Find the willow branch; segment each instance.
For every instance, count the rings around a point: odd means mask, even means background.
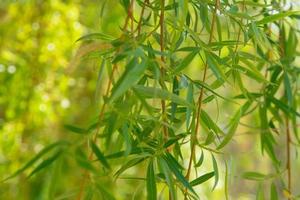
[[[195,132],[191,137],[191,143],[192,143],[190,159],[189,158],[189,163],[186,175],[186,179],[189,180],[192,166],[192,162],[195,155],[195,150],[198,132],[199,130],[200,119],[200,115],[202,107],[202,103],[204,92],[204,87],[202,87],[197,101],[197,106],[198,104],[196,115],[196,123]],[[215,8],[213,14],[210,33],[208,44],[212,43],[214,28],[215,30],[216,14],[220,4],[219,0],[216,0],[215,3]],[[204,67],[204,74],[203,72],[202,82],[205,83],[206,79],[208,64],[207,60]],[[185,189],[185,199],[187,199],[187,189]]]

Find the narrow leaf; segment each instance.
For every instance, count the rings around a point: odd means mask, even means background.
[[[276,21],[291,15],[299,14],[300,12],[298,11],[286,11],[288,12],[284,12],[272,15],[265,17],[262,19],[258,21],[257,20],[257,25],[265,24],[268,23]]]
[[[156,180],[154,170],[153,163],[152,159],[149,163],[147,171],[147,183],[146,181],[147,187],[147,199],[150,200],[156,200],[157,198],[157,197]]]
[[[230,125],[231,125],[229,131],[228,129],[228,133],[225,136],[225,137],[221,143],[217,148],[218,150],[222,148],[228,143],[230,142],[233,137],[236,130],[238,126],[239,121],[242,113],[241,114],[241,109],[239,109],[235,114],[231,120]]]
[[[109,163],[107,161],[104,155],[100,150],[97,145],[93,142],[91,142],[91,146],[92,150],[97,157],[98,159],[103,165],[105,167],[108,169],[110,169]]]
[[[141,62],[138,62],[138,59],[134,58],[128,63],[128,64],[125,71],[121,77],[118,81],[114,86],[112,90],[111,95],[109,99],[110,102],[112,102],[116,99],[122,95],[135,84],[136,84],[141,77],[147,67],[146,62],[143,58]]]
[[[206,181],[213,177],[215,173],[216,172],[209,172],[211,173],[207,173],[201,176],[190,182],[191,187],[192,186],[195,186],[201,184]]]

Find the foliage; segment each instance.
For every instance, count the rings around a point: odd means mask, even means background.
[[[296,190],[297,180],[292,178],[298,171],[292,167],[298,165],[294,152],[298,150],[300,139],[299,132],[299,60],[298,29],[300,13],[294,3],[282,1],[255,1],[245,0],[239,1],[215,0],[211,1],[181,0],[168,1],[164,0],[123,0],[119,2],[126,16],[119,31],[95,31],[76,40],[82,45],[78,54],[84,62],[92,60],[99,62],[99,70],[93,75],[96,100],[96,107],[91,113],[91,119],[86,126],[76,123],[65,123],[63,137],[58,137],[57,141],[45,147],[29,161],[24,163],[19,169],[3,178],[4,184],[17,176],[25,174],[27,178],[38,177],[42,171],[50,171],[43,199],[65,198],[67,188],[55,185],[57,176],[60,183],[74,180],[73,190],[67,190],[72,199],[168,199],[205,199],[204,188],[209,188],[209,193],[221,187],[225,189],[213,198],[222,199],[240,198],[234,194],[234,187],[239,188],[238,182],[233,181],[236,172],[232,167],[236,152],[251,151],[258,157],[247,160],[251,167],[238,171],[237,175],[244,178],[248,184],[255,180],[256,199],[296,199],[300,197]],[[239,143],[238,130],[245,130],[250,133],[247,141],[248,149],[234,146]],[[111,10],[116,2],[103,1],[101,11],[104,17],[106,10]],[[261,159],[266,159],[270,167],[259,172]],[[257,138],[260,144],[259,151],[252,151],[255,147]],[[67,168],[74,168],[71,172],[67,173]],[[124,186],[124,190],[117,189]]]

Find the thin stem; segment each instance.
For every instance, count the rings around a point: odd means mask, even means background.
[[[132,22],[133,20],[133,12],[132,14],[133,10],[133,6],[134,0],[132,0],[128,9],[127,14],[127,15],[123,29],[125,31],[128,26],[129,20],[130,18]]]
[[[79,192],[76,199],[79,200],[81,200],[83,195],[85,186],[88,178],[89,178],[89,172],[86,170],[84,170],[83,180],[82,180],[80,185],[79,188]],[[117,68],[117,66],[118,65],[114,64],[109,79],[105,94],[105,96],[108,96],[110,91],[114,74]],[[130,17],[131,19],[132,13],[132,8],[134,0],[132,0],[128,10],[127,16],[125,20],[125,24],[124,25],[123,30],[126,30]],[[99,123],[102,121],[107,104],[108,103],[104,102],[101,108],[100,113],[98,119],[99,119]],[[98,124],[96,132],[93,138],[93,142],[95,143],[97,139],[98,134],[100,130],[100,128],[99,124]],[[92,161],[93,159],[93,152],[91,151],[88,157],[88,159]]]
[[[80,187],[79,193],[77,197],[77,200],[81,200],[82,199],[83,191],[85,187],[87,180],[89,177],[89,173],[86,169],[84,172],[84,176],[82,181]],[[114,64],[112,71],[110,75],[109,80],[106,91],[105,96],[108,96],[109,94],[112,83],[113,75],[114,77],[114,73],[116,70],[118,65]],[[105,101],[101,108],[100,113],[98,119],[99,117],[99,124],[102,121],[104,114],[107,103],[106,105]],[[93,142],[95,143],[97,139],[97,136],[100,130],[100,126],[98,125],[96,132],[93,138]],[[93,160],[93,155],[94,155],[92,151],[91,151],[88,158],[89,160]]]
[[[159,20],[160,28],[160,49],[163,54],[165,48],[164,39],[165,41],[164,34],[164,14],[165,0],[161,0],[161,5],[160,22]],[[165,100],[161,100],[162,116],[163,123],[167,121],[166,116],[166,104]],[[163,82],[165,74],[164,66],[162,66],[160,70],[161,72],[161,85],[163,88]],[[163,129],[164,139],[166,140],[168,137],[168,131],[167,127],[163,125]],[[163,64],[165,63],[165,59],[163,55],[161,55],[161,60]]]
[[[200,115],[202,107],[202,103],[204,92],[204,87],[202,87],[197,101],[198,106],[197,108],[196,119],[196,123],[195,132],[193,136],[192,134],[191,143],[192,143],[190,159],[189,158],[189,163],[186,175],[186,179],[189,180],[190,176],[193,159],[195,155],[195,151],[197,136],[199,128],[200,120]],[[210,33],[208,44],[209,44],[212,42],[214,29],[215,28],[216,14],[219,7],[219,0],[216,0],[215,3],[215,8],[213,14]],[[208,64],[206,60],[202,81],[204,84],[206,80],[206,79]],[[186,187],[184,197],[185,195],[185,199],[187,199],[187,189]]]
[[[292,183],[291,176],[291,167],[290,150],[291,138],[289,124],[289,117],[286,113],[285,118],[285,124],[286,142],[286,150],[287,160],[286,167],[288,175],[287,174],[287,178],[288,190],[290,194],[291,192],[291,181]],[[279,42],[279,48],[281,59],[283,59],[284,58],[286,54],[285,49],[285,32],[284,27],[282,23],[284,22],[280,21],[280,25]],[[291,200],[291,198],[290,196],[286,199]],[[285,71],[284,65],[283,68]]]
[[[143,17],[145,10],[146,3],[147,5],[149,2],[149,0],[145,0],[143,5],[142,8],[140,15],[140,17],[139,22],[137,27],[138,35],[139,37],[141,30],[141,28]]]
[[[239,42],[241,34],[242,29],[239,25],[239,28],[237,38],[237,42],[235,47],[234,56],[235,58],[237,51]],[[242,11],[240,12],[244,12],[245,6],[245,0],[243,0],[242,7]],[[243,19],[242,18],[241,23],[243,23]]]

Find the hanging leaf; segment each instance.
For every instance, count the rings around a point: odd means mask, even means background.
[[[151,160],[148,165],[147,174],[147,199],[150,200],[156,200],[157,198],[157,196],[156,181],[155,174],[153,165],[153,161]]]
[[[69,144],[68,142],[64,141],[59,141],[57,142],[56,142],[47,146],[41,150],[38,154],[29,161],[22,167],[15,172],[14,173],[3,180],[0,182],[3,182],[7,180],[15,177],[23,172],[29,168],[33,165],[41,158],[46,154],[52,150],[61,146],[64,146]],[[48,162],[48,165],[50,161],[46,161],[45,160],[46,164],[43,164],[41,167],[45,166]],[[53,159],[54,162],[55,158],[55,156]]]
[[[230,142],[233,137],[236,130],[238,126],[240,118],[242,113],[241,114],[241,109],[239,109],[235,114],[231,120],[230,123],[230,127],[227,133],[222,141],[217,148],[218,150],[224,147],[225,145],[226,147],[226,144]]]
[[[283,12],[276,14],[265,17],[262,19],[256,22],[257,24],[258,25],[265,24],[279,20],[292,15],[299,14],[300,14],[300,12],[298,11],[285,11],[287,12]]]
[[[140,85],[135,85],[134,88],[135,91],[145,98],[157,98],[165,100],[169,100],[178,104],[187,106],[192,108],[193,106],[188,102],[176,95],[169,92],[168,91],[157,88],[151,87],[147,87]]]
[[[97,145],[93,142],[91,142],[91,146],[92,150],[97,157],[97,158],[103,165],[105,167],[108,169],[110,169],[109,163],[107,161],[104,155],[100,150]]]
[[[118,79],[118,81],[114,86],[112,90],[111,95],[109,99],[109,102],[113,102],[114,100],[118,98],[122,95],[135,84],[136,84],[141,77],[147,67],[146,60],[144,59],[140,60],[142,61],[137,61],[140,59],[134,58],[127,64],[126,69],[122,76]]]
[[[211,173],[207,173],[201,176],[190,182],[191,187],[192,186],[195,186],[203,183],[208,180],[214,176],[215,172],[209,172]]]
[[[213,168],[214,170],[215,182],[213,187],[213,191],[215,189],[218,183],[219,179],[219,174],[217,162],[214,156],[213,155],[214,154],[211,154],[212,156]]]

